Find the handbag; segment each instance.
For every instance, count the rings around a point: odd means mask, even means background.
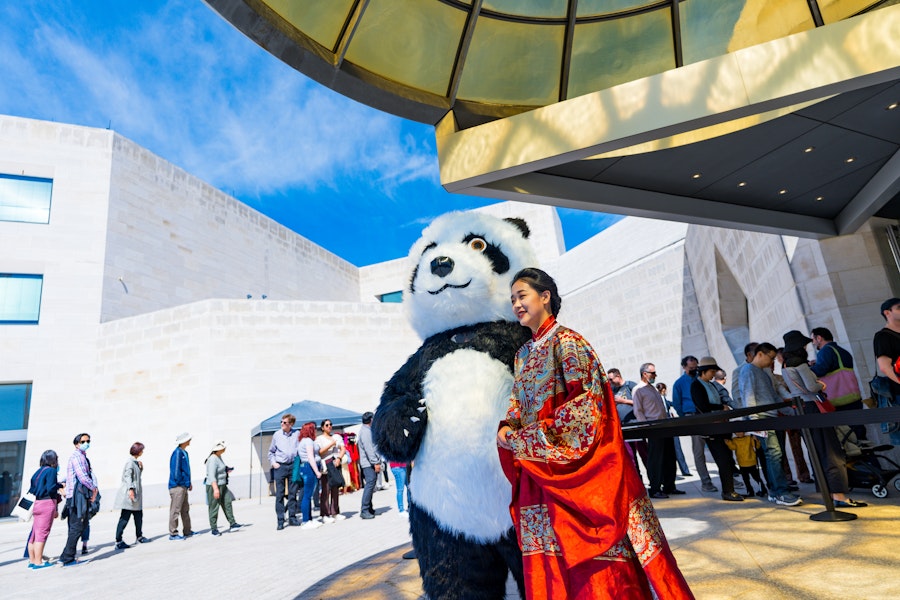
[[[343,477],[342,470],[336,467],[333,460],[328,460],[326,463],[326,467],[328,475],[329,488],[336,488],[345,487],[345,482]]]
[[[861,400],[861,395],[859,385],[853,370],[844,366],[838,351],[834,346],[828,346],[834,351],[837,356],[839,368],[819,378],[825,384],[829,400],[834,407],[843,406]]]
[[[829,399],[825,398],[818,394],[816,396],[815,403],[820,413],[830,413],[835,411],[835,407]]]
[[[34,504],[36,500],[35,495],[27,491],[19,500],[14,507],[11,514],[23,521],[30,521],[33,516],[33,512]]]

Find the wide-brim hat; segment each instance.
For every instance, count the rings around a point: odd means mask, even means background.
[[[180,445],[192,439],[192,435],[187,432],[183,432],[176,437],[176,445]]]
[[[717,363],[716,359],[710,356],[706,356],[701,358],[698,362],[697,369],[699,371],[703,371],[711,369],[719,370],[720,368]]]
[[[797,330],[791,330],[783,335],[784,345],[784,352],[790,352],[804,349],[813,340]]]
[[[226,449],[226,445],[223,439],[220,441],[216,442],[213,446],[211,450],[211,452],[215,452]]]

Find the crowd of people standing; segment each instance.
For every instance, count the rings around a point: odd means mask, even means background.
[[[773,406],[745,417],[751,421],[797,414],[793,406],[784,406],[785,401],[799,400],[803,413],[861,410],[863,406],[851,353],[836,343],[832,332],[824,327],[815,327],[808,336],[796,329],[784,333],[780,348],[769,342],[749,343],[744,348],[745,361],[733,371],[729,393],[726,374],[713,357],[686,356],[681,360],[682,375],[674,382],[672,402],[667,400],[665,383],[656,383],[656,365],[646,362],[639,368],[640,383],[624,380],[617,369],[608,370],[622,425],[743,408]],[[709,473],[705,454],[708,449],[717,468],[722,500],[738,502],[754,495],[786,507],[801,504],[798,483],[815,484],[804,453],[799,429],[780,429],[691,436],[691,449],[703,492],[719,492]],[[867,436],[864,425],[841,427],[842,435],[833,427],[810,428],[813,449],[821,464],[833,505],[839,508],[863,508],[867,503],[850,498],[844,442],[852,431],[855,440],[865,440]],[[676,464],[686,477],[690,474],[677,437],[652,437],[647,440],[629,440],[633,463],[640,474],[640,461],[646,467],[649,497],[660,499],[682,492],[675,487]],[[883,401],[887,405],[900,394],[900,298],[891,298],[883,303],[880,310],[887,326],[874,336],[874,352],[885,387],[894,386]],[[798,479],[793,476],[787,456],[790,447]],[[807,347],[811,344],[816,354],[812,360]]]

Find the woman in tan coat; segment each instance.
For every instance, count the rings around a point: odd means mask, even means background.
[[[116,532],[116,548],[121,550],[131,547],[123,541],[124,530],[130,518],[134,517],[136,536],[136,543],[146,543],[152,541],[142,535],[142,488],[141,477],[143,465],[138,459],[142,456],[145,446],[139,442],[135,442],[130,449],[130,457],[124,466],[122,476],[122,481],[113,507],[121,510]]]

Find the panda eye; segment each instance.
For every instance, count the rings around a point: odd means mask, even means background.
[[[469,243],[470,248],[478,252],[482,252],[487,248],[487,243],[483,239],[479,238],[473,238]]]

